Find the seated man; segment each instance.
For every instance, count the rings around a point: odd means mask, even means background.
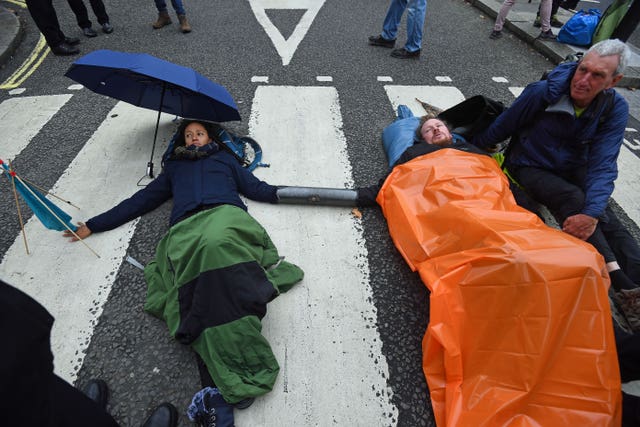
[[[628,103],[613,88],[621,78],[630,56],[629,48],[618,40],[606,40],[591,47],[580,61],[562,64],[555,68],[546,79],[530,84],[505,112],[501,114],[489,128],[474,137],[470,142],[483,149],[511,137],[505,156],[505,164],[511,176],[538,202],[548,207],[565,232],[590,243],[604,256],[614,290],[638,292],[640,280],[640,247],[620,222],[608,203],[617,177],[617,158],[620,151],[628,115]],[[621,297],[630,297],[623,292]]]

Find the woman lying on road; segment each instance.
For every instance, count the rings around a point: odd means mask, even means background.
[[[265,229],[247,213],[247,208],[240,198],[240,193],[253,200],[272,203],[277,202],[277,187],[267,184],[242,167],[233,155],[219,142],[212,139],[216,133],[212,125],[195,121],[186,121],[181,124],[174,150],[164,165],[162,173],[146,187],[111,209],[80,224],[76,234],[83,239],[94,233],[108,231],[153,210],[169,199],[174,198],[169,230],[157,246],[155,259],[145,267],[145,276],[148,286],[145,310],[166,321],[171,335],[183,344],[190,344],[203,360],[211,377],[227,403],[236,404],[271,391],[280,367],[261,332],[260,320],[266,313],[266,304],[282,292],[286,291],[303,278],[302,269],[281,259]],[[79,240],[68,231],[63,234],[73,241]],[[235,349],[254,348],[252,352],[239,352]]]

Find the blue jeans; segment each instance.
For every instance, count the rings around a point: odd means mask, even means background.
[[[172,3],[173,8],[178,15],[184,15],[185,13],[184,6],[183,8],[182,0],[171,0],[171,5]],[[163,12],[167,11],[167,6],[165,0],[154,0],[158,11]]]
[[[397,35],[399,25],[405,9],[408,9],[407,24],[407,41],[404,47],[408,52],[414,52],[421,49],[421,44],[427,4],[427,0],[392,0],[383,24],[382,38],[389,40],[395,40]]]

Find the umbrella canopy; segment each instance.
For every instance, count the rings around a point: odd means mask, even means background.
[[[190,68],[174,64],[147,54],[121,52],[106,50],[97,50],[80,58],[70,66],[65,75],[93,91],[137,106],[158,111],[151,155],[146,174],[153,179],[153,159],[160,115],[163,112],[190,119],[218,122],[240,120],[238,109],[232,97],[224,87],[211,81]]]
[[[171,63],[147,54],[121,52],[106,50],[97,50],[80,58],[71,65],[65,75],[93,91],[138,106],[187,118],[218,122],[240,120],[238,109],[232,97],[224,87],[211,81],[192,69]]]

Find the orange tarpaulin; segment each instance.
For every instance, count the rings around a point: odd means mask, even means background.
[[[581,426],[620,426],[621,386],[608,295],[609,280],[602,257],[588,244],[547,226],[536,216],[516,205],[506,178],[492,158],[451,149],[443,149],[395,167],[376,198],[387,220],[392,239],[410,267],[417,272],[430,291],[430,321],[423,342],[423,365],[438,426]]]

